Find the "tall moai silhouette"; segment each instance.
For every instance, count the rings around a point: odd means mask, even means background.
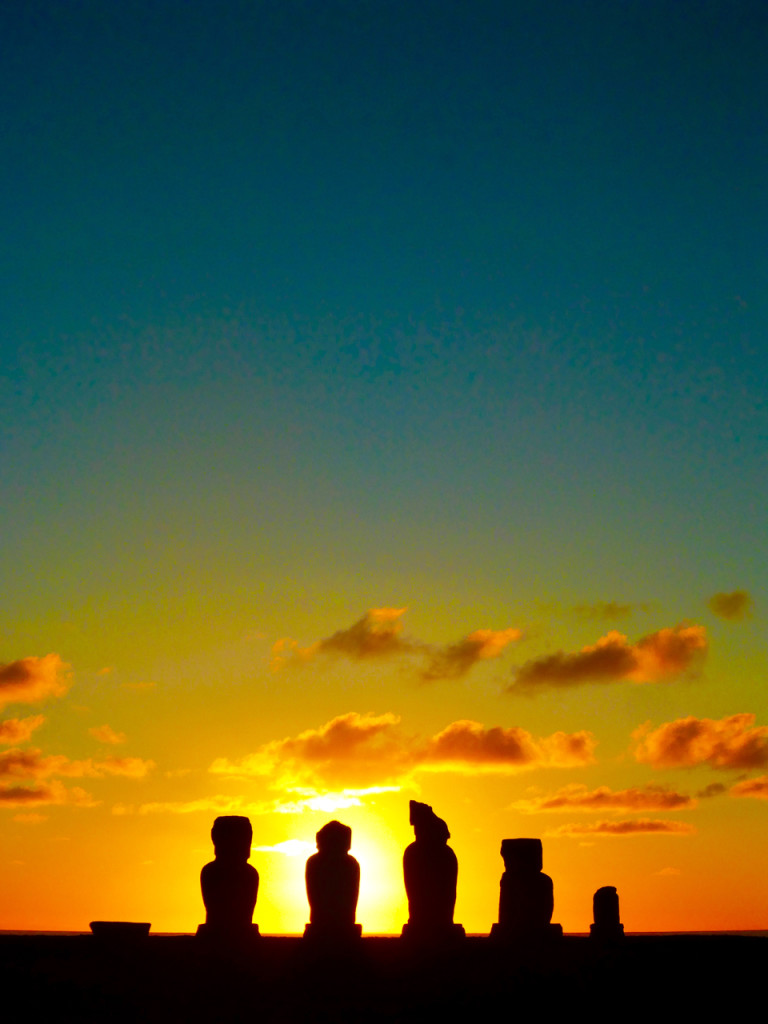
[[[457,886],[458,864],[455,852],[446,844],[451,835],[445,821],[436,816],[429,805],[411,800],[410,805],[410,823],[414,827],[415,839],[405,850],[403,860],[404,879],[409,909],[409,919],[401,931],[404,938],[430,943],[447,941],[464,936],[464,928],[453,921]]]
[[[613,942],[624,938],[624,926],[620,923],[619,900],[616,888],[612,886],[604,886],[596,891],[593,898],[593,922],[590,928],[591,937],[602,942]]]
[[[220,816],[215,819],[211,832],[216,858],[204,866],[201,872],[201,889],[206,912],[206,923],[198,927],[198,935],[219,941],[241,941],[258,935],[258,926],[251,923],[258,894],[259,876],[255,868],[247,862],[251,853],[252,829],[249,818],[241,816]]]
[[[317,852],[307,859],[305,874],[307,895],[310,906],[310,920],[305,929],[305,938],[334,942],[343,942],[360,937],[362,929],[355,921],[360,879],[360,867],[358,862],[349,852],[351,845],[352,829],[335,820],[328,823],[316,833]]]
[[[552,879],[542,871],[543,852],[541,840],[528,838],[502,839],[500,852],[506,867],[500,883],[499,920],[492,928],[491,937],[507,941],[515,941],[523,939],[555,937],[563,934],[561,925],[550,923],[554,907],[553,884]]]

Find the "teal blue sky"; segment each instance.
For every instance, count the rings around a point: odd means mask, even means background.
[[[4,273],[2,354],[5,622],[80,614],[93,605],[117,619],[127,603],[171,615],[181,593],[213,622],[258,606],[275,630],[287,604],[315,609],[328,593],[343,594],[350,610],[420,599],[496,610],[528,601],[663,598],[678,615],[722,586],[761,590],[764,580],[767,158],[766,6],[751,2],[414,3],[102,3],[17,4],[3,11]]]

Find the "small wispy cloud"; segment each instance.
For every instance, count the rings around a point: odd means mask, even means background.
[[[653,819],[631,819],[618,821],[603,821],[595,823],[573,823],[562,825],[550,830],[546,834],[551,837],[570,836],[576,837],[601,835],[619,837],[647,834],[652,835],[689,835],[695,833],[696,829],[690,824],[671,820]]]
[[[95,727],[89,729],[89,734],[100,742],[105,744],[116,745],[122,744],[126,741],[126,737],[125,733],[115,731],[111,726],[105,724],[101,726]]]
[[[0,664],[0,708],[11,703],[39,703],[48,698],[64,696],[71,684],[70,666],[63,662],[58,654],[51,653],[42,657],[28,657],[6,664]]]
[[[651,784],[641,787],[632,787],[622,790],[611,790],[607,785],[591,790],[580,784],[573,784],[561,788],[555,794],[518,801],[512,805],[515,809],[530,813],[552,811],[575,810],[594,812],[614,811],[619,812],[635,811],[640,812],[687,809],[696,806],[696,801],[690,796],[679,793],[665,786]]]
[[[744,590],[736,590],[731,592],[718,592],[708,599],[707,604],[711,611],[719,617],[732,622],[744,620],[751,617],[753,606],[753,600],[750,594]]]
[[[736,797],[745,797],[759,799],[768,800],[768,774],[751,779],[742,781],[731,787],[730,794]]]
[[[21,719],[11,719],[0,721],[0,744],[16,744],[25,742],[30,738],[31,734],[45,722],[45,718],[42,714]]]

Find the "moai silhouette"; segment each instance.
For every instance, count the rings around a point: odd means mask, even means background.
[[[251,923],[258,893],[259,877],[255,868],[248,863],[251,849],[252,829],[249,818],[241,816],[222,816],[215,819],[211,832],[216,858],[204,866],[201,872],[201,885],[203,901],[206,908],[206,923],[198,927],[198,935],[213,939],[239,941],[258,935],[258,926]]]
[[[612,942],[624,938],[624,928],[620,921],[619,902],[616,888],[612,886],[604,886],[596,891],[593,898],[593,914],[594,922],[589,929],[591,937],[603,942]]]
[[[552,878],[542,872],[542,845],[539,839],[520,838],[502,840],[501,853],[505,866],[500,885],[499,920],[492,928],[491,935],[495,938],[511,941],[536,937],[549,937],[563,934],[561,925],[551,924],[554,903]]]
[[[359,863],[350,853],[352,829],[334,819],[316,833],[317,852],[308,858],[305,873],[307,894],[310,907],[310,920],[305,929],[305,938],[336,942],[358,938],[361,934],[361,926],[354,922],[359,891],[360,873]]]
[[[438,942],[464,937],[463,926],[453,922],[457,883],[458,865],[456,855],[447,844],[450,834],[445,821],[436,816],[430,806],[410,800],[410,822],[414,827],[415,841],[406,848],[403,859],[404,879],[409,908],[409,920],[402,930],[403,937],[422,942]]]

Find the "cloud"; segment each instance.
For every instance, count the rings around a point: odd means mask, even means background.
[[[705,628],[699,625],[679,625],[673,628],[666,628],[643,637],[633,644],[629,643],[626,636],[616,631],[611,631],[591,646],[587,646],[574,653],[559,652],[526,662],[518,669],[515,680],[508,690],[531,689],[543,686],[572,686],[587,683],[609,683],[626,680],[638,683],[651,683],[667,680],[690,669],[706,651],[707,643]]]
[[[474,772],[485,771],[507,772],[515,769],[536,766],[567,767],[595,763],[593,753],[596,742],[591,733],[584,731],[571,734],[559,732],[537,740],[527,731],[519,727],[496,727],[486,728],[479,722],[461,720],[451,724],[429,741],[419,755],[418,766],[429,770]]]
[[[361,714],[351,712],[333,719],[318,729],[307,730],[298,736],[268,743],[236,763],[220,757],[211,766],[210,771],[215,774],[242,775],[265,775],[278,773],[284,785],[317,777],[329,782],[338,782],[352,775],[356,778],[393,778],[405,772],[412,762],[412,757],[396,735],[394,728],[400,721],[399,716],[389,713],[377,716],[371,713]]]
[[[426,662],[419,674],[424,681],[462,677],[478,662],[499,657],[508,644],[519,639],[522,635],[520,630],[512,628],[497,630],[479,628],[452,645],[436,646],[403,636],[401,619],[407,608],[373,608],[351,626],[305,647],[289,637],[279,639],[272,647],[272,669],[277,671],[286,666],[304,664],[320,656],[341,656],[356,660],[388,659],[395,657],[420,658]]]
[[[113,730],[107,723],[101,726],[90,728],[89,734],[102,743],[117,745],[126,742],[126,734]]]
[[[428,663],[421,673],[421,677],[427,681],[442,679],[463,677],[479,661],[492,659],[500,656],[508,644],[520,639],[522,633],[520,629],[510,628],[500,630],[478,629],[456,643],[434,651],[431,655]]]
[[[485,727],[480,723],[464,720],[452,723],[432,738],[404,737],[399,730],[400,717],[390,713],[379,715],[351,712],[334,719],[317,729],[309,729],[296,737],[270,742],[236,763],[220,757],[210,766],[211,773],[237,776],[270,775],[278,787],[294,791],[303,784],[341,789],[347,783],[399,782],[418,771],[479,773],[494,772],[507,773],[536,766],[569,767],[593,763],[594,738],[587,732],[568,733],[560,732],[538,739],[520,727]]]
[[[156,766],[153,761],[132,757],[109,757],[97,762],[90,758],[81,760],[71,760],[64,755],[54,755],[44,756],[40,750],[35,748],[13,748],[0,754],[0,777],[37,778],[45,778],[56,775],[66,777],[85,777],[100,778],[107,775],[143,778]]]
[[[42,714],[35,716],[31,716],[21,719],[10,719],[0,722],[0,743],[5,744],[13,744],[22,743],[29,739],[33,731],[38,728],[44,723],[45,718]]]
[[[730,794],[736,797],[747,797],[768,800],[768,774],[758,777],[740,782],[731,787]]]
[[[408,608],[381,608],[371,609],[350,627],[336,632],[330,636],[304,648],[288,637],[278,640],[272,649],[273,658],[272,667],[277,670],[289,662],[306,662],[320,655],[344,656],[356,660],[386,658],[402,654],[409,654],[420,649],[420,644],[402,637],[400,619]]]
[[[93,799],[91,795],[79,787],[66,788],[62,783],[55,780],[47,784],[29,786],[0,783],[0,805],[9,807],[24,806],[59,805],[68,804],[81,807],[90,807],[95,806],[100,802]]]
[[[48,820],[47,815],[43,815],[35,812],[30,812],[28,813],[23,812],[13,815],[13,820],[17,822],[31,824],[39,824],[44,821]]]
[[[637,760],[658,768],[687,767],[702,764],[724,769],[750,769],[768,766],[768,727],[754,727],[755,714],[744,713],[717,720],[690,716],[664,724],[650,732],[648,723],[636,730],[634,737],[639,741],[634,754]]]
[[[649,819],[631,819],[619,821],[604,821],[586,824],[574,823],[562,825],[546,833],[550,837],[596,835],[621,836],[643,834],[654,834],[685,835],[695,833],[695,828],[689,824],[671,820]]]
[[[38,703],[50,697],[56,697],[64,695],[71,684],[69,676],[69,666],[63,662],[58,654],[51,653],[42,657],[27,657],[8,664],[0,664],[0,708],[10,703]]]
[[[737,590],[731,592],[718,592],[708,599],[707,604],[711,611],[719,617],[731,621],[738,621],[751,617],[753,606],[753,599],[747,591]]]
[[[709,799],[721,795],[727,791],[727,786],[722,783],[716,783],[710,783],[701,790],[696,793],[697,797],[704,799]]]
[[[595,811],[656,811],[685,809],[694,807],[696,802],[692,797],[678,793],[664,786],[650,784],[643,787],[636,787],[615,791],[604,785],[592,790],[581,784],[573,784],[562,788],[553,795],[515,802],[513,806],[517,809],[529,812],[572,810]]]

